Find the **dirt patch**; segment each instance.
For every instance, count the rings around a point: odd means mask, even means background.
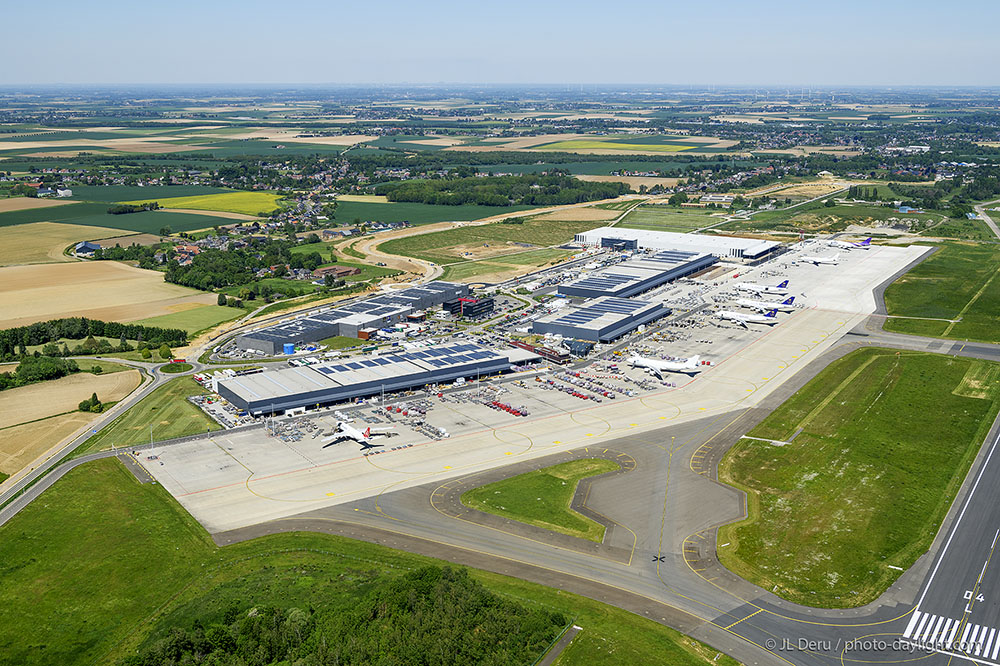
[[[12,198],[0,199],[0,213],[24,210],[55,207],[74,203],[76,202],[56,199],[43,199],[24,197],[16,197]]]
[[[449,147],[463,144],[463,139],[450,137],[432,137],[428,136],[418,140],[413,140],[401,141],[400,143],[420,145],[442,147]]]
[[[62,253],[65,248],[80,241],[106,236],[111,231],[107,228],[45,222],[39,222],[0,228],[0,266],[76,261]]]
[[[187,303],[216,304],[216,294],[198,292],[165,282],[161,272],[139,269],[119,262],[104,261],[4,267],[0,269],[0,328],[7,328],[55,318],[82,316],[105,320],[130,321],[170,313],[172,308]]]
[[[358,195],[344,194],[337,197],[337,201],[367,203],[391,203],[385,195]]]
[[[679,178],[664,178],[658,177],[595,175],[574,175],[579,180],[589,182],[621,182],[629,185],[632,190],[638,192],[640,187],[645,185],[648,189],[658,185],[665,188],[674,187],[678,182]]]
[[[58,379],[7,390],[0,392],[0,429],[21,424],[77,409],[79,402],[90,397],[94,391],[103,402],[121,400],[140,384],[140,374],[136,369],[108,374],[96,375],[86,372],[82,372]]]
[[[560,210],[537,217],[538,220],[553,221],[602,221],[613,220],[619,217],[623,211],[615,210],[610,210],[592,207],[582,207],[570,209]]]
[[[534,246],[527,247],[511,242],[498,241],[490,243],[466,244],[454,246],[448,249],[450,252],[461,257],[461,261],[469,261],[493,257],[503,256],[533,248]]]

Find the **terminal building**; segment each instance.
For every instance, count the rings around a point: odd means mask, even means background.
[[[581,279],[558,287],[558,294],[565,296],[587,298],[597,298],[603,296],[625,298],[636,295],[677,279],[700,272],[717,262],[716,257],[711,254],[682,251],[662,251],[652,255],[635,258],[625,262],[598,270]]]
[[[469,285],[437,281],[426,284],[348,304],[320,310],[299,318],[263,329],[238,336],[236,340],[237,348],[272,356],[284,353],[285,345],[313,342],[336,336],[360,337],[361,330],[384,328],[406,320],[411,314],[469,295]]]
[[[636,299],[628,299],[612,297],[602,297],[588,302],[581,306],[570,306],[540,318],[533,322],[532,333],[547,335],[559,335],[566,338],[599,342],[610,342],[636,329],[640,326],[669,315],[672,310],[662,304]]]
[[[517,348],[507,355],[469,343],[459,343],[426,349],[346,360],[336,360],[317,365],[296,367],[222,379],[216,384],[219,395],[234,405],[254,415],[275,414],[302,408],[328,405],[389,392],[451,381],[460,378],[477,378],[509,370],[514,363],[539,357]]]
[[[604,227],[576,234],[575,242],[586,245],[626,250],[647,249],[656,251],[674,250],[713,255],[720,260],[749,263],[761,261],[781,252],[784,246],[780,242],[756,239],[632,229],[616,227]]]

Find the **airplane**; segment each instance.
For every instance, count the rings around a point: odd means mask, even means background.
[[[665,372],[673,372],[691,375],[700,372],[703,367],[700,363],[700,356],[696,355],[685,360],[677,361],[671,361],[647,358],[642,357],[634,353],[629,359],[630,366],[642,368],[662,379]]]
[[[871,246],[871,236],[862,241],[856,242],[849,242],[837,240],[828,240],[826,244],[832,247],[850,250],[853,249],[861,249],[868,250]]]
[[[758,295],[763,294],[787,295],[788,291],[787,288],[789,281],[785,280],[776,286],[766,285],[762,285],[754,283],[738,283],[733,287],[738,291],[744,291],[754,293]]]
[[[755,309],[761,312],[765,312],[773,309],[781,311],[791,311],[793,308],[794,296],[791,296],[780,302],[764,301],[748,299],[737,299],[736,302],[739,306]]]
[[[371,438],[377,436],[390,437],[393,433],[376,432],[372,433],[370,426],[363,432],[343,421],[338,421],[337,426],[333,433],[334,438],[322,446],[324,448],[348,440],[352,440],[360,445],[362,451],[384,446],[381,444],[373,444]]]
[[[720,319],[732,321],[748,329],[748,323],[755,323],[771,325],[776,324],[778,321],[776,317],[777,313],[777,309],[773,309],[762,315],[747,314],[731,311],[720,311],[716,314]]]
[[[839,253],[838,253],[830,257],[810,256],[802,256],[799,260],[803,262],[812,263],[813,265],[828,264],[836,265],[839,261]]]

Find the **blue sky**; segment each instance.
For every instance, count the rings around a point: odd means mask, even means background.
[[[151,2],[112,0],[51,0],[44,5],[15,2],[3,8],[4,38],[0,45],[0,83],[599,83],[787,85],[1000,85],[1000,3],[996,0],[955,0],[945,3],[922,0],[798,0],[633,1],[615,0],[469,2],[272,0]]]

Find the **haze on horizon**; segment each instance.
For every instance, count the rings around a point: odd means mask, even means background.
[[[1000,41],[982,27],[998,25],[1000,3],[987,0],[957,0],[947,11],[931,0],[842,1],[819,4],[785,0],[690,2],[530,2],[515,0],[499,5],[479,5],[454,1],[411,3],[389,0],[357,3],[292,0],[278,5],[260,0],[200,2],[178,0],[167,6],[118,0],[84,3],[55,0],[42,10],[25,2],[4,8],[7,33],[0,45],[0,58],[15,65],[0,70],[0,85],[87,84],[325,84],[454,83],[503,84],[636,84],[872,86],[994,86],[999,84]]]

